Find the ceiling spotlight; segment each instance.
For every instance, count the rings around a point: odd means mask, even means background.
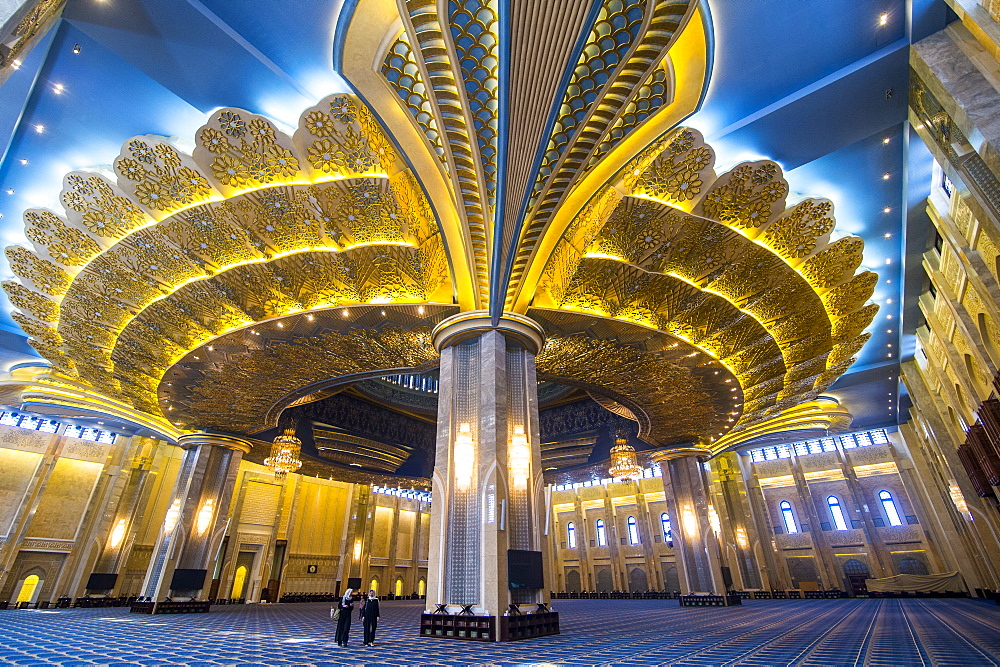
[[[891,264],[892,262],[891,258],[886,258],[885,263],[887,265]]]
[[[893,317],[890,313],[888,316],[887,314],[887,319],[891,320]]]
[[[13,195],[15,194],[15,190],[12,188],[8,188],[5,192],[9,195]]]
[[[43,133],[45,130],[45,126],[42,124],[37,124],[36,123],[35,128],[36,133]]]
[[[892,237],[891,233],[885,233],[884,236],[884,238],[888,239]]]
[[[884,137],[882,142],[884,146],[889,144],[891,140],[890,137]]]
[[[884,206],[883,212],[887,214],[891,212],[891,207],[887,207],[889,206],[885,207]]]
[[[277,322],[277,326],[280,328],[283,328],[283,323],[279,322]]]
[[[62,94],[64,90],[64,85],[62,84],[55,84],[53,90],[54,93],[58,95],[58,94]]]
[[[214,351],[214,347],[212,346],[208,346],[208,351]]]
[[[882,179],[885,180],[889,180],[890,176],[890,173],[887,172],[883,174]]]
[[[878,20],[878,24],[880,27],[885,26],[887,25],[888,21],[888,13],[881,13]]]
[[[886,303],[889,304],[891,304],[893,302],[892,299],[886,299]]]
[[[78,43],[73,46],[72,51],[73,54],[80,54],[82,50],[82,46]]]
[[[346,318],[349,316],[349,310],[347,309],[343,309],[341,312],[343,317]]]
[[[29,160],[25,158],[20,158],[19,161],[21,165],[25,165],[25,166],[29,164]]]

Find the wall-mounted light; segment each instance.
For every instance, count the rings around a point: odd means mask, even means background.
[[[166,514],[164,522],[164,530],[169,533],[174,529],[180,517],[181,509],[181,503],[180,499],[175,499]]]
[[[691,507],[687,505],[683,507],[681,514],[681,524],[685,534],[687,537],[692,539],[697,538],[699,532],[698,527],[698,523],[694,513]]]
[[[461,490],[468,490],[471,483],[473,470],[475,462],[475,448],[472,436],[470,423],[460,423],[458,433],[455,438],[453,450],[453,465],[456,485]]]
[[[887,13],[880,13],[878,20],[878,26],[883,27],[887,25],[889,17]]]
[[[709,522],[712,529],[717,535],[721,532],[721,523],[718,514],[713,506],[709,506],[708,510]]]
[[[207,499],[203,504],[197,515],[196,522],[196,529],[199,534],[203,534],[207,531],[211,524],[214,516],[214,499]]]
[[[530,473],[530,449],[523,425],[514,425],[508,454],[509,466],[515,488],[522,489],[527,488],[527,484]]]
[[[126,531],[126,519],[120,519],[115,526],[112,531],[109,538],[109,546],[114,549],[121,545],[124,539]]]

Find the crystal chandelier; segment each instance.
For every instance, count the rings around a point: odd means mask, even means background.
[[[294,427],[289,427],[280,435],[275,438],[272,445],[270,456],[264,460],[264,465],[273,471],[275,478],[280,479],[285,477],[287,473],[296,471],[303,465],[300,457],[301,441],[294,435],[295,431]]]
[[[611,464],[609,467],[609,474],[614,478],[619,478],[625,481],[639,478],[641,474],[642,470],[638,463],[637,456],[635,449],[627,443],[627,439],[620,430],[616,437],[615,444],[612,448],[610,453],[611,457]]]

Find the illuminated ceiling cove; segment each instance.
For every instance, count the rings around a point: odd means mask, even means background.
[[[538,372],[625,405],[640,422],[641,436],[660,446],[699,441],[719,450],[785,427],[845,427],[846,406],[865,425],[895,421],[899,403],[873,410],[865,397],[895,387],[899,350],[900,231],[905,105],[885,97],[862,121],[856,112],[828,127],[811,116],[778,132],[775,117],[815,105],[820,72],[834,85],[868,90],[879,77],[905,80],[905,34],[892,22],[872,45],[856,36],[836,49],[795,62],[770,88],[730,89],[741,50],[752,48],[730,3],[651,0],[490,3],[359,0],[296,25],[307,45],[325,44],[325,57],[274,39],[257,22],[291,28],[278,2],[264,2],[253,22],[222,2],[95,2],[70,5],[0,90],[0,96],[22,96],[0,173],[6,199],[0,204],[13,279],[4,283],[15,323],[55,371],[22,383],[55,407],[63,395],[118,411],[167,435],[203,428],[250,434],[275,425],[280,412],[321,388],[436,362],[426,334],[438,320],[460,310],[524,313],[542,322],[550,336]],[[188,48],[184,33],[210,40],[221,67],[245,62],[248,81],[210,89],[131,49],[153,24],[165,46],[179,54]],[[124,117],[103,66],[120,72],[121,85],[134,92],[127,121]],[[833,23],[845,34],[870,13],[846,6]],[[799,135],[814,126],[813,148],[791,152],[788,135]],[[885,3],[900,24],[910,5]],[[23,81],[21,68],[41,74],[34,83]],[[634,373],[605,373],[610,362]]]

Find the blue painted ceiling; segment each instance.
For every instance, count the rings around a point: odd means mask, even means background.
[[[873,338],[849,373],[830,391],[857,415],[857,426],[890,425],[905,406],[899,403],[898,364],[901,344],[905,355],[913,340],[900,329],[903,269],[918,271],[923,238],[911,238],[906,257],[906,215],[919,217],[930,179],[930,156],[907,131],[908,47],[911,42],[944,26],[948,16],[942,0],[710,0],[715,44],[713,77],[702,109],[688,120],[717,149],[720,168],[745,159],[773,158],[784,168],[793,195],[829,197],[835,204],[839,230],[862,235],[866,242],[865,265],[882,276],[874,298],[883,307],[871,328]],[[293,126],[301,110],[328,94],[347,87],[331,66],[332,43],[341,2],[326,0],[70,0],[63,16],[0,89],[0,239],[6,245],[24,240],[20,212],[33,205],[57,208],[62,175],[71,170],[111,163],[124,139],[141,134],[175,136],[188,143],[208,112],[222,106],[240,106]],[[0,361],[7,364],[25,358],[24,346],[13,336],[0,336]],[[3,302],[0,328],[20,335]],[[4,263],[0,273],[12,275]]]

